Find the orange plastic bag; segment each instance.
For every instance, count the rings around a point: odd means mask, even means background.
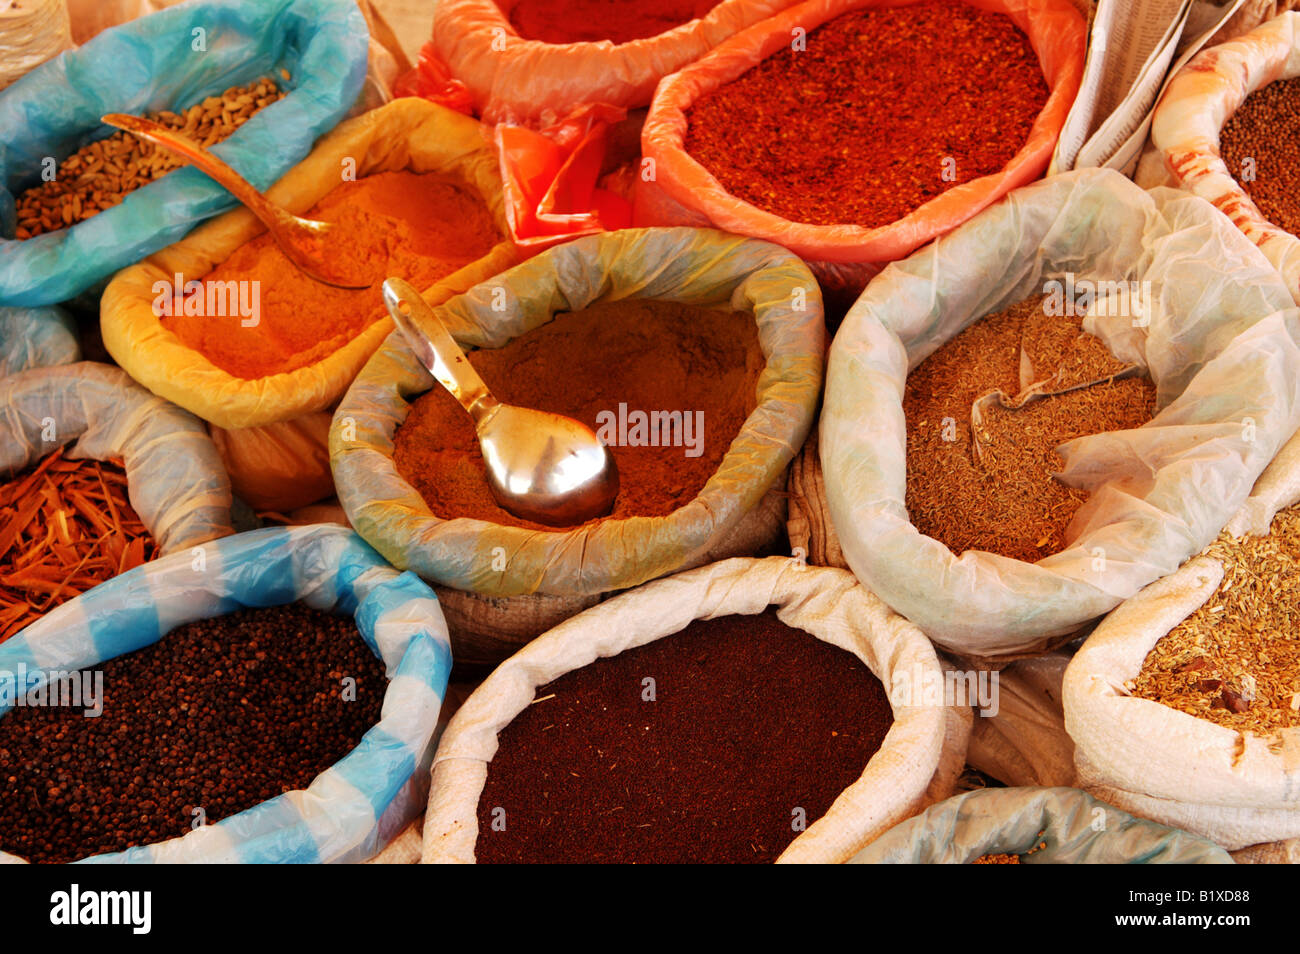
[[[624,198],[596,186],[606,151],[609,125],[624,118],[625,109],[596,105],[580,108],[562,122],[538,132],[519,125],[499,124],[493,133],[499,157],[508,220],[515,243],[531,252],[594,232],[618,230],[630,226],[631,206]]]
[[[732,196],[711,173],[685,152],[683,145],[687,129],[686,111],[698,98],[735,79],[789,43],[796,27],[809,32],[843,13],[867,7],[908,6],[921,0],[809,0],[733,37],[702,58],[664,80],[656,92],[642,134],[642,155],[653,160],[654,178],[638,180],[633,223],[639,226],[684,225],[715,228],[780,244],[804,258],[825,287],[860,291],[885,263],[902,258],[925,243],[952,230],[1013,189],[1037,179],[1047,167],[1063,122],[1077,94],[1085,58],[1086,22],[1068,0],[964,0],[974,8],[1008,15],[1027,36],[1038,57],[1051,94],[1025,145],[1003,170],[947,190],[898,221],[874,229],[853,225],[814,225],[790,221]]]
[[[697,59],[729,37],[791,5],[795,0],[724,0],[705,16],[653,37],[616,45],[609,41],[557,44],[522,39],[515,31],[502,8],[510,9],[513,2],[488,0],[440,0],[433,13],[433,47],[437,57],[469,91],[484,122],[545,125],[583,105],[599,102],[629,109],[648,105],[659,79]]]

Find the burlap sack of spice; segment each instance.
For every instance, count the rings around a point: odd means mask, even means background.
[[[201,421],[139,387],[120,370],[107,365],[85,362],[57,367],[32,369],[0,380],[0,475],[11,476],[33,465],[60,447],[66,447],[69,459],[123,459],[130,503],[164,554],[179,551],[231,533],[231,495],[228,477]]]
[[[791,559],[772,557],[762,560],[732,559],[656,581],[594,607],[541,636],[496,669],[453,717],[435,755],[424,837],[424,863],[472,863],[478,831],[477,806],[497,744],[497,734],[533,701],[536,688],[585,665],[676,633],[696,619],[756,614],[775,604],[780,621],[857,655],[889,691],[900,674],[942,677],[934,650],[919,631],[891,613],[846,571],[805,566]],[[857,781],[838,797],[827,813],[794,840],[778,859],[783,863],[841,862],[902,819],[949,795],[961,770],[971,718],[969,707],[900,704],[892,697],[895,720],[882,746]]]
[[[1203,50],[1186,65],[1169,84],[1153,115],[1151,140],[1175,185],[1213,203],[1258,247],[1283,276],[1296,302],[1300,303],[1300,239],[1267,220],[1220,157],[1220,130],[1249,94],[1274,81],[1300,75],[1300,13],[1288,12],[1229,42]]]
[[[101,308],[103,339],[110,353],[138,382],[227,432],[218,438],[236,483],[258,509],[289,509],[314,502],[332,493],[322,442],[309,438],[321,430],[309,415],[331,411],[354,377],[391,330],[391,320],[385,315],[339,349],[316,362],[293,371],[256,378],[243,378],[230,374],[184,343],[154,315],[155,283],[182,273],[187,281],[207,274],[240,246],[266,230],[247,210],[237,210],[203,225],[180,242],[117,274],[106,290]],[[267,193],[272,199],[295,213],[307,210],[338,184],[347,159],[355,162],[356,177],[387,171],[439,172],[455,178],[483,197],[502,236],[509,235],[496,161],[475,121],[422,100],[402,99],[340,125]],[[513,244],[504,239],[486,256],[422,290],[427,300],[436,304],[515,263],[519,256]],[[287,423],[285,428],[261,431],[262,426]]]
[[[1001,172],[968,182],[944,192],[896,222],[873,229],[852,225],[814,225],[787,220],[731,195],[711,173],[685,151],[686,112],[702,96],[735,79],[767,57],[790,44],[794,30],[810,31],[839,15],[863,7],[907,4],[880,0],[810,0],[766,20],[718,46],[716,50],[669,77],[658,87],[642,131],[642,153],[655,163],[653,180],[642,175],[637,182],[635,221],[639,225],[685,225],[708,226],[781,244],[808,262],[824,286],[859,291],[882,267],[962,223],[1009,191],[1039,177],[1047,167],[1059,133],[1077,91],[1083,68],[1086,39],[1084,20],[1067,0],[968,0],[977,8],[1007,14],[1026,35],[1039,56],[1051,94],[1023,147]]]
[[[20,662],[30,669],[77,670],[153,644],[182,624],[234,611],[301,601],[310,607],[355,617],[359,633],[383,664],[387,678],[381,718],[347,755],[318,775],[307,788],[290,791],[179,837],[96,857],[104,863],[349,863],[369,860],[400,835],[423,808],[439,712],[451,667],[446,631],[434,594],[420,581],[389,566],[354,533],[338,526],[265,529],[231,536],[202,547],[206,569],[197,570],[189,552],[164,557],[107,582],[56,609],[0,646],[0,673],[11,680]],[[0,862],[21,860],[0,851]]]
[[[788,483],[788,506],[787,531],[793,555],[801,556],[814,565],[849,569],[829,514],[826,502],[825,480],[822,472],[816,427],[791,465]]]
[[[1071,655],[1065,652],[1056,652],[1041,657],[1019,661],[998,672],[997,713],[975,719],[967,755],[968,765],[1009,786],[1073,786],[1077,781],[1073,742],[1065,729],[1061,685]]]
[[[1300,838],[1300,728],[1281,729],[1276,740],[1234,730],[1147,699],[1129,695],[1123,687],[1139,673],[1152,647],[1214,594],[1225,573],[1221,562],[1201,555],[1170,576],[1151,585],[1110,614],[1083,645],[1066,671],[1063,687],[1066,727],[1074,741],[1082,787],[1129,811],[1203,835],[1232,850]],[[1300,438],[1295,436],[1260,479],[1255,491],[1227,528],[1235,534],[1266,535],[1276,513],[1300,501]],[[1257,851],[1279,861],[1285,846]],[[1295,580],[1261,581],[1291,587]]]
[[[723,0],[706,15],[657,36],[618,45],[608,41],[564,44],[545,43],[521,38],[507,18],[513,3],[498,4],[492,0],[441,0],[434,9],[433,48],[457,80],[465,84],[483,121],[545,125],[588,103],[604,103],[631,108],[648,105],[657,83],[664,77],[696,59],[727,38],[791,5],[796,0]]]
[[[435,309],[462,346],[494,348],[550,321],[558,311],[579,310],[604,299],[646,298],[753,312],[766,365],[758,383],[757,404],[714,475],[695,499],[667,516],[608,520],[571,530],[543,532],[466,518],[439,520],[393,464],[393,437],[415,398],[436,385],[398,335],[391,337],[363,370],[336,413],[329,443],[338,496],[355,528],[396,566],[412,569],[426,579],[464,593],[463,630],[452,629],[459,646],[483,653],[516,645],[608,594],[687,567],[732,556],[751,555],[780,536],[785,523],[784,473],[811,427],[821,386],[824,327],[820,295],[808,268],[783,249],[706,230],[629,230],[581,239],[546,252]],[[493,310],[503,288],[506,311]],[[452,596],[441,592],[453,622]]]
[[[58,307],[40,308],[0,307],[0,377],[31,368],[69,364],[80,360],[81,352],[76,324],[68,314]]]
[[[831,515],[847,560],[860,580],[947,650],[976,660],[1006,662],[1057,646],[1210,543],[1247,498],[1257,477],[1300,423],[1300,352],[1295,341],[1299,316],[1280,277],[1230,222],[1202,200],[1167,188],[1148,194],[1111,170],[1079,170],[1018,190],[950,235],[883,271],[849,312],[832,345],[819,436]],[[1063,446],[1061,481],[1091,494],[1066,532],[1067,549],[1032,564],[980,551],[957,555],[910,524],[906,509],[906,432],[901,400],[908,371],[978,318],[1044,291],[1044,281],[1068,276],[1095,282],[1149,282],[1141,317],[1100,316],[1095,302],[1083,324],[1123,360],[1143,365],[1156,383],[1158,415],[1140,429],[1086,437]]]
[[[1188,833],[1134,817],[1073,787],[1027,787],[979,790],[956,796],[896,826],[854,857],[851,864],[968,864],[987,854],[1021,855],[1020,864],[1233,864],[1233,860],[1224,849]]]

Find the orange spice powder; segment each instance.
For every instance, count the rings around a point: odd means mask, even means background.
[[[385,278],[396,274],[422,289],[487,254],[501,237],[482,198],[449,177],[405,171],[380,173],[338,185],[304,216],[337,224],[329,238],[339,243],[348,260],[365,262],[373,284],[362,290],[339,289],[318,282],[297,271],[267,233],[239,247],[228,259],[203,278],[205,282],[258,282],[256,325],[239,314],[211,315],[174,315],[162,318],[162,325],[225,372],[247,380],[292,371],[325,359],[385,315],[379,287]],[[182,311],[178,301],[172,311]]]
[[[765,364],[752,315],[664,302],[635,299],[598,303],[578,312],[557,315],[551,322],[496,349],[470,352],[468,359],[495,395],[505,402],[571,416],[598,431],[619,415],[619,404],[625,405],[626,443],[608,440],[619,470],[620,490],[610,518],[666,515],[693,500],[715,472],[756,402],[756,382]],[[440,518],[470,517],[501,524],[554,532],[555,528],[520,520],[500,508],[491,495],[473,427],[467,413],[440,386],[417,398],[395,436],[394,462],[399,474],[419,492],[432,512]],[[691,420],[703,428],[691,434],[701,453],[689,457],[686,446],[633,446],[637,411],[704,412]]]

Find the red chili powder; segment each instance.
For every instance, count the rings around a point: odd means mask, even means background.
[[[483,199],[449,176],[401,171],[380,173],[338,185],[304,216],[338,224],[329,237],[350,260],[363,264],[374,284],[361,290],[335,288],[313,280],[292,265],[267,232],[240,247],[202,280],[206,285],[217,282],[258,283],[256,322],[250,323],[219,299],[212,299],[223,314],[178,315],[162,318],[162,325],[218,367],[236,377],[252,379],[295,370],[325,359],[385,315],[378,284],[395,274],[422,289],[487,254],[500,237]],[[245,296],[252,301],[251,284],[241,284]]]
[[[860,10],[838,16],[806,35],[806,50],[781,49],[735,80],[701,97],[689,110],[685,149],[735,197],[792,221],[822,225],[843,224],[876,227],[896,221],[950,188],[1001,170],[1023,146],[1050,93],[1028,38],[1005,15],[981,11],[954,0],[901,7]]]
[[[784,624],[771,609],[762,614],[695,621],[679,633],[578,669],[537,690],[535,700],[502,731],[478,807],[479,832],[475,852],[478,863],[764,863],[774,861],[803,828],[822,817],[842,791],[858,779],[894,721],[884,686],[856,656]]]
[[[521,0],[513,5],[507,0],[500,0],[497,5],[506,13],[517,34],[526,39],[558,44],[607,40],[617,44],[659,35],[675,27],[706,15],[721,0]]]
[[[696,497],[716,471],[756,402],[756,384],[765,362],[752,315],[642,299],[598,303],[578,312],[566,313],[497,349],[472,351],[468,359],[492,392],[505,402],[571,416],[596,430],[625,404],[628,424],[624,445],[608,440],[619,471],[620,490],[609,518],[667,515]],[[419,492],[433,514],[444,519],[469,517],[539,530],[555,530],[514,517],[499,507],[492,496],[472,423],[462,407],[440,386],[416,399],[394,438],[394,463],[399,474]],[[633,413],[681,412],[680,444],[629,446],[654,431],[636,432]],[[699,445],[699,456],[688,456],[687,437]],[[688,436],[684,424],[689,413],[692,429]]]

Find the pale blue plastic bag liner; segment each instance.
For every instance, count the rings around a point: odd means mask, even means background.
[[[361,637],[384,664],[389,679],[380,720],[348,755],[315,778],[307,789],[290,792],[174,839],[82,860],[95,863],[308,863],[364,861],[379,851],[424,809],[436,726],[452,662],[445,621],[433,591],[414,574],[393,569],[354,532],[334,524],[258,530],[229,537],[138,567],[63,605],[0,646],[0,680],[9,679],[11,699],[16,668],[77,670],[155,643],[179,625],[244,609],[282,605],[300,600],[314,608],[355,617]],[[0,852],[0,862],[20,860]]]
[[[40,181],[44,157],[62,160],[82,146],[116,131],[99,122],[106,112],[141,114],[185,108],[232,87],[271,75],[289,94],[260,111],[213,151],[258,188],[265,190],[308,153],[315,139],[338,123],[357,100],[365,76],[369,35],[364,18],[355,0],[210,0],[182,4],[103,32],[76,51],[67,52],[32,71],[0,95],[0,243],[0,305],[46,305],[69,299],[111,274],[176,241],[198,223],[237,204],[229,193],[195,168],[180,169],[128,195],[123,202],[71,227],[23,241],[15,241],[15,196]],[[207,52],[193,50],[196,29],[201,29]],[[279,74],[281,67],[291,74],[287,84]]]
[[[81,351],[75,322],[66,312],[57,307],[29,308],[0,307],[0,378],[32,368],[70,364],[80,360]]]
[[[1234,864],[1226,850],[1195,835],[1136,817],[1096,799],[1081,790],[1065,787],[1047,788],[1025,787],[977,790],[941,802],[889,830],[850,860],[850,864],[968,864],[985,854],[1022,854],[1021,864]],[[1046,846],[1030,855],[1023,855],[1040,842]]]

